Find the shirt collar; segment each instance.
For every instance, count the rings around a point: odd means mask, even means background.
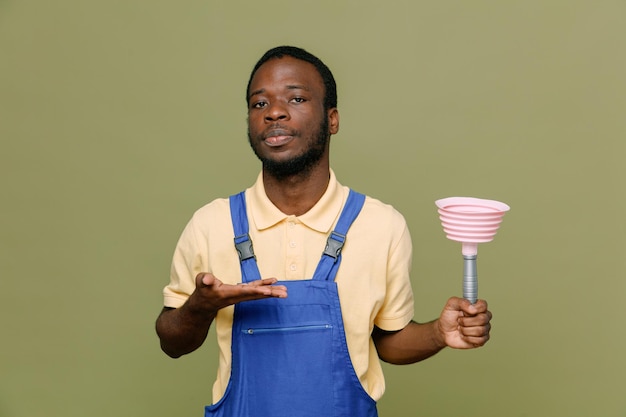
[[[251,220],[258,230],[263,230],[289,218],[296,219],[308,227],[317,231],[324,233],[330,232],[331,228],[336,221],[347,197],[347,193],[343,186],[338,182],[333,171],[330,169],[330,177],[328,186],[325,192],[317,203],[307,212],[300,216],[289,216],[282,212],[270,201],[265,192],[262,177],[262,173],[259,174],[255,183],[246,193],[246,198],[248,202],[248,210],[251,215]]]

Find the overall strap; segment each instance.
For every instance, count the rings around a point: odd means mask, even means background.
[[[365,200],[365,195],[350,190],[348,198],[337,223],[328,238],[326,246],[312,279],[334,281],[338,269],[341,262],[341,252],[349,229],[360,212]],[[230,196],[231,217],[235,235],[234,242],[240,261],[242,276],[242,282],[249,282],[261,279],[253,249],[252,242],[248,233],[249,228],[246,210],[245,192],[243,191],[235,195]]]
[[[252,242],[248,233],[249,229],[248,220],[246,210],[245,192],[243,191],[235,195],[230,196],[229,200],[230,202],[231,218],[234,230],[235,238],[234,237],[235,247],[239,256],[242,275],[242,282],[249,282],[261,279],[261,276],[256,261],[253,249]]]
[[[365,200],[365,195],[359,193],[351,190],[339,219],[334,229],[329,235],[325,249],[312,279],[317,280],[325,280],[334,281],[338,269],[341,262],[341,251],[344,244],[348,230],[360,212]]]

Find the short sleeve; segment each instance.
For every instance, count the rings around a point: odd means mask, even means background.
[[[410,233],[403,217],[400,223],[396,229],[401,231],[396,245],[393,246],[389,255],[387,267],[387,286],[385,298],[382,306],[375,318],[374,323],[376,326],[384,330],[391,331],[399,330],[405,327],[413,317],[414,313],[414,302],[413,293],[410,280],[410,274],[412,259],[412,243]]]
[[[206,255],[208,252],[206,239],[198,239],[199,233],[196,224],[196,217],[194,216],[185,227],[179,239],[175,249],[172,261],[170,273],[170,283],[163,289],[164,301],[164,306],[168,307],[177,308],[183,305],[195,288],[195,278],[200,272],[208,270],[207,259]]]

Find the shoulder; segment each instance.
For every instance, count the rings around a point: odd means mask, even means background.
[[[226,226],[230,226],[230,204],[228,198],[218,198],[206,204],[195,211],[189,221],[188,228],[192,228],[196,233],[207,234],[209,230],[218,230]]]
[[[218,198],[201,207],[194,212],[193,218],[203,218],[211,216],[217,214],[229,213],[230,211],[228,198]]]
[[[406,221],[404,217],[396,208],[389,204],[382,202],[382,201],[370,196],[366,196],[364,205],[362,209],[362,214],[364,219],[379,224],[377,225],[385,227],[404,228],[406,225]]]
[[[385,203],[380,200],[370,196],[366,196],[364,204],[359,215],[353,224],[354,234],[364,241],[370,242],[375,241],[382,247],[386,246],[393,248],[401,242],[405,242],[410,243],[410,235],[405,217],[395,208],[390,204]]]

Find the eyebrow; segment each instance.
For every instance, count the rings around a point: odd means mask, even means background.
[[[284,87],[288,90],[299,90],[310,91],[310,89],[304,85],[300,84],[291,84]],[[266,89],[262,88],[251,92],[248,97],[249,101],[253,96],[258,95],[265,93]]]

